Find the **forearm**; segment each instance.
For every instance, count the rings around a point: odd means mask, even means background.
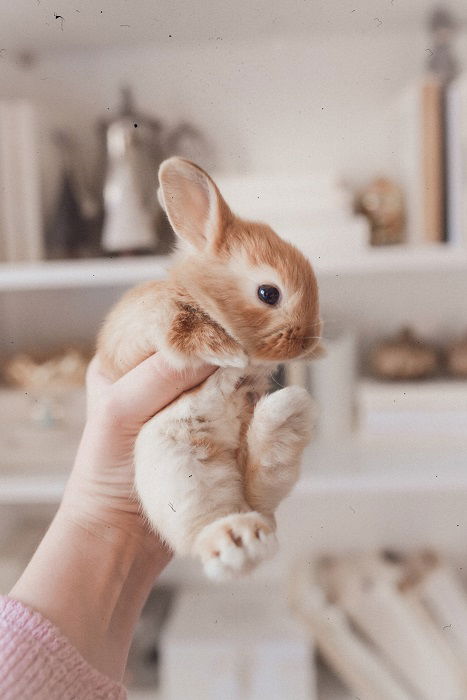
[[[207,367],[182,375],[175,373],[157,356],[153,355],[114,383],[100,373],[97,360],[92,361],[88,373],[88,417],[73,469],[58,513],[24,573],[9,595],[36,610],[53,623],[93,667],[116,681],[122,678],[132,637],[140,612],[157,576],[168,562],[171,556],[155,535],[149,531],[134,495],[133,453],[135,440],[145,422],[187,389],[203,381],[215,368]]]
[[[169,561],[170,555],[154,540],[154,545],[128,529],[118,528],[99,520],[83,522],[61,508],[28,566],[9,595],[38,611],[57,626],[90,664],[113,679],[121,681],[133,632],[142,607],[157,576]]]

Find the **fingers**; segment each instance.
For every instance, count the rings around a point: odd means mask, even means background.
[[[100,368],[100,364],[99,359],[96,354],[91,360],[87,368],[86,375],[86,385],[91,386],[96,384],[101,385],[111,385],[111,380],[105,376],[102,372]]]
[[[112,382],[101,372],[98,357],[94,355],[88,366],[86,373],[86,398],[87,412],[89,413],[107,388],[111,386]]]
[[[120,422],[126,422],[130,425],[141,425],[185,391],[198,385],[214,372],[217,367],[206,365],[198,369],[178,371],[171,368],[159,354],[153,354],[118,380],[107,389],[110,399],[108,408]],[[89,381],[98,385],[109,381],[99,372],[98,365],[94,364],[89,371]]]

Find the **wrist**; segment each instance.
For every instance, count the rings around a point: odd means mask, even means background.
[[[69,503],[64,499],[55,516],[52,526],[66,533],[68,538],[73,542],[78,554],[90,562],[119,562],[119,568],[124,575],[133,567],[144,561],[148,564],[154,560],[166,563],[170,561],[171,553],[157,536],[150,530],[140,514],[132,511],[127,512],[115,509],[104,503],[88,503],[82,506]]]
[[[122,675],[133,631],[143,605],[158,575],[171,557],[154,536],[145,538],[131,526],[127,531],[123,524],[106,523],[100,512],[84,515],[76,509],[71,510],[64,504],[57,513],[51,526],[22,576],[10,594],[41,613],[55,624],[88,661],[102,672],[119,681]]]
[[[140,513],[140,509],[137,503],[129,501],[125,496],[102,494],[96,493],[97,490],[92,483],[88,489],[84,482],[72,484],[70,479],[58,511],[56,515],[56,520],[73,525],[99,541],[112,543],[116,547],[121,546],[129,553],[141,547],[158,549],[161,545],[155,535],[151,531]]]

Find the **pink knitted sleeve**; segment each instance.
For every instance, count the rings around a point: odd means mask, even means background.
[[[125,700],[127,696],[124,687],[108,678],[92,667],[60,632],[55,626],[36,612],[17,601],[0,595],[0,699],[5,700]]]

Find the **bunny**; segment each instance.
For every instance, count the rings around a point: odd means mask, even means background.
[[[294,358],[308,358],[318,352],[321,327],[316,279],[308,259],[264,224],[243,220],[234,215],[211,178],[200,167],[177,156],[163,162],[159,170],[159,199],[178,238],[178,248],[167,280],[142,284],[126,293],[109,314],[98,338],[97,352],[106,373],[116,379],[157,350],[171,366],[181,370],[208,362],[219,367],[202,385],[184,394],[145,424],[135,445],[135,488],[149,523],[176,553],[200,558],[207,577],[219,580],[244,575],[277,550],[274,511],[298,479],[301,454],[309,439],[312,422],[311,398],[303,388],[287,387],[266,396],[269,378],[278,364]]]

